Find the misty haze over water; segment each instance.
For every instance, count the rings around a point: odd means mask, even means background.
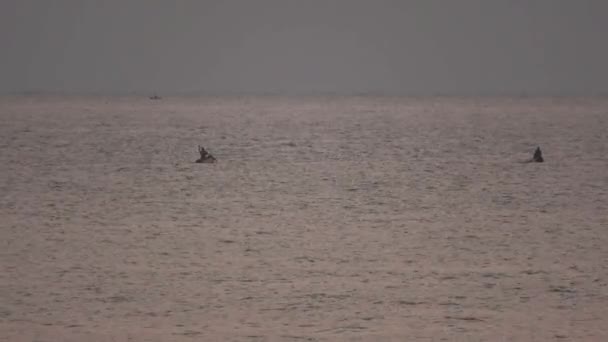
[[[215,95],[230,94],[344,94],[409,95],[588,95],[608,93],[608,45],[604,43],[608,25],[604,17],[608,10],[608,2],[597,0],[478,1],[474,0],[447,1],[431,0],[392,1],[334,0],[327,1],[265,0],[252,1],[218,0],[169,2],[160,0],[54,1],[11,0],[0,3],[0,93],[43,92],[66,94],[145,94],[149,93]]]

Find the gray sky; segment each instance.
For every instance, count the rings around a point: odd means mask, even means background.
[[[1,0],[0,5],[0,92],[41,91],[88,93],[150,93],[156,91],[160,94],[183,92],[210,93],[323,93],[446,94],[577,94],[608,93],[608,1],[600,0],[234,0]]]

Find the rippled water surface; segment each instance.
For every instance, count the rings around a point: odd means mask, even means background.
[[[0,98],[0,337],[10,341],[480,341],[608,341],[608,98],[469,98],[281,97],[168,98],[158,101],[134,98]],[[198,144],[203,145],[219,160],[217,164],[195,164]],[[542,147],[546,163],[524,163],[538,145]]]

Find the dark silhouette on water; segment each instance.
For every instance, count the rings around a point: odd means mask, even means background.
[[[160,100],[161,98],[161,97],[155,94],[152,96],[148,98],[151,100]]]
[[[537,147],[537,148],[534,153],[532,160],[534,162],[544,162],[544,161],[540,147]]]
[[[198,148],[198,150],[200,154],[200,158],[196,160],[196,163],[214,163],[216,162],[216,158],[209,153],[209,152],[205,150],[205,148],[199,145]]]

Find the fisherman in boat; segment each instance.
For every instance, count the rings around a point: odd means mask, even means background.
[[[196,159],[196,163],[212,163],[216,162],[216,158],[209,153],[205,148],[199,145],[198,148],[200,156],[200,157],[197,161]]]

